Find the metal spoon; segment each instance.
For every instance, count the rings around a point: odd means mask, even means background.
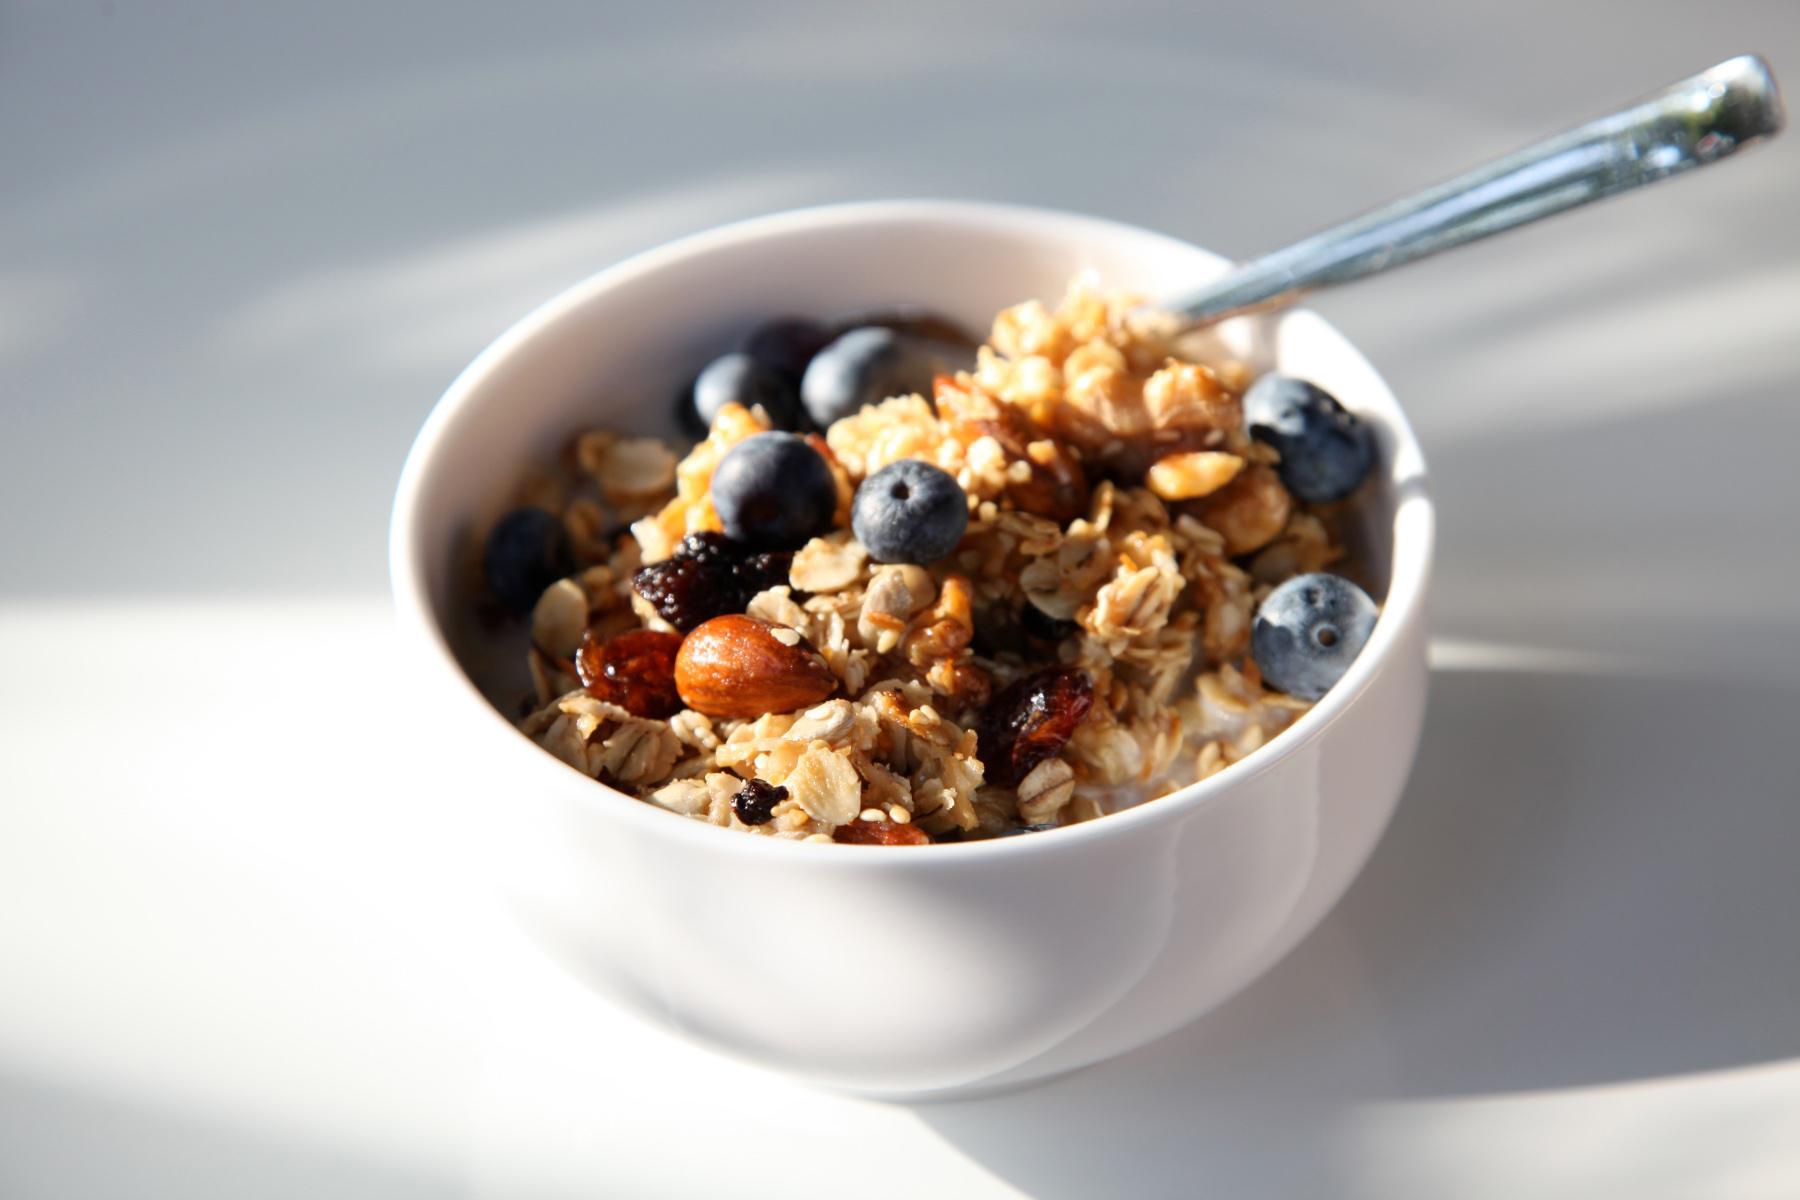
[[[1766,63],[1756,55],[1735,57],[1638,101],[1627,108],[1522,149],[1469,172],[1245,264],[1209,284],[1171,299],[1157,308],[1188,318],[1197,327],[1238,313],[1279,307],[1310,291],[1355,280],[1716,161],[1783,128],[1785,116],[1779,89]]]

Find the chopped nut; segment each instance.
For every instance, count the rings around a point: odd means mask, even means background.
[[[953,573],[945,578],[935,604],[915,618],[905,643],[908,657],[915,665],[924,666],[936,659],[954,656],[969,645],[974,632],[972,610],[973,590],[967,577]]]
[[[1237,455],[1218,451],[1197,451],[1167,455],[1150,466],[1146,479],[1149,489],[1160,498],[1173,501],[1191,499],[1211,494],[1231,481],[1244,468],[1244,460]]]
[[[905,634],[912,617],[930,605],[936,597],[937,587],[929,572],[914,563],[880,566],[872,577],[865,592],[857,626],[859,637],[872,644],[878,653],[890,653]]]
[[[1292,500],[1275,471],[1266,465],[1254,464],[1244,469],[1232,482],[1199,502],[1198,518],[1225,538],[1227,554],[1234,557],[1260,549],[1278,536],[1286,524],[1292,509]]]

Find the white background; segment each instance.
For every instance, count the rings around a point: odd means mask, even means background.
[[[383,595],[384,512],[409,436],[452,374],[526,307],[626,253],[733,217],[826,200],[920,194],[999,198],[1096,212],[1164,230],[1249,255],[1746,49],[1800,81],[1800,9],[1791,3],[1140,5],[491,5],[0,3],[0,889],[0,1197],[1149,1196],[1782,1197],[1800,1194],[1800,785],[1793,750],[1800,709],[1800,133],[1709,172],[1365,284],[1319,305],[1368,351],[1416,417],[1441,505],[1437,672],[1421,760],[1395,825],[1341,908],[1287,962],[1220,1012],[1133,1056],[1009,1098],[908,1108],[839,1100],[704,1055],[593,1002],[503,924],[447,799],[456,753],[413,719]]]

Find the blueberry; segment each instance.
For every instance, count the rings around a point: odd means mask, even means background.
[[[797,388],[812,357],[833,339],[833,333],[821,323],[804,317],[781,317],[763,323],[748,335],[743,348],[746,353]]]
[[[751,547],[776,550],[796,548],[831,526],[837,503],[836,483],[823,458],[804,439],[792,433],[771,432],[754,435],[732,447],[718,463],[711,480],[712,499],[726,536]]]
[[[1366,643],[1379,615],[1374,601],[1359,586],[1341,577],[1320,572],[1293,577],[1273,590],[1261,604],[1254,619],[1251,651],[1267,685],[1302,699],[1317,700],[1341,678]]]
[[[1243,398],[1245,421],[1254,437],[1273,446],[1282,456],[1277,471],[1290,493],[1307,502],[1323,502],[1341,499],[1353,492],[1367,476],[1374,458],[1370,429],[1358,418],[1343,408],[1333,396],[1315,385],[1293,377],[1271,374],[1258,378]]]
[[[728,403],[737,403],[747,408],[761,404],[777,428],[792,429],[798,425],[800,416],[798,397],[788,381],[747,353],[734,352],[715,359],[696,377],[687,400],[681,407],[682,423],[694,437],[703,437],[720,410]]]
[[[816,354],[804,373],[800,394],[805,411],[819,428],[827,428],[834,422],[890,397],[912,393],[929,394],[936,367],[935,360],[914,341],[883,327],[867,326],[846,332]]]
[[[957,546],[968,524],[967,496],[953,477],[936,467],[919,460],[907,459],[894,462],[867,478],[858,489],[852,507],[852,528],[857,538],[878,562],[928,564],[949,555]]]
[[[573,573],[575,564],[565,526],[557,516],[541,508],[525,507],[510,511],[497,522],[488,536],[483,553],[483,569],[489,591],[506,610],[518,616],[530,612],[546,587]]]
[[[890,306],[865,309],[851,314],[837,322],[836,329],[842,333],[861,326],[878,326],[927,341],[959,344],[973,348],[981,339],[971,337],[961,324],[940,313],[916,304],[899,304]]]

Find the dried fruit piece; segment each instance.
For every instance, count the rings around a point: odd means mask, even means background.
[[[618,705],[637,716],[662,720],[673,716],[683,707],[675,685],[675,660],[682,644],[681,635],[642,629],[624,632],[603,640],[595,638],[591,632],[584,637],[575,655],[576,672],[584,688],[594,698]]]
[[[704,563],[719,563],[729,566],[743,558],[743,551],[720,532],[704,531],[689,534],[682,538],[675,552],[676,556]]]
[[[916,825],[883,819],[875,821],[857,821],[837,827],[833,833],[833,841],[844,844],[895,845],[921,845],[930,843],[930,837]]]
[[[732,809],[740,821],[747,825],[756,826],[765,824],[772,819],[774,806],[788,797],[788,789],[753,777],[733,796]]]
[[[736,599],[730,568],[716,568],[703,561],[676,556],[641,568],[633,575],[633,587],[655,610],[659,615],[677,630],[686,631],[712,617],[732,610]]]
[[[1071,668],[1051,668],[1023,678],[1002,691],[986,706],[977,724],[979,756],[986,769],[986,782],[1015,788],[1040,762],[1060,752],[1093,704],[1093,685],[1086,672]]]
[[[790,552],[749,553],[748,549],[713,531],[686,535],[671,558],[641,568],[633,575],[633,587],[672,627],[685,632],[714,617],[743,611],[751,598],[764,589],[786,583],[793,558]]]
[[[734,576],[742,601],[740,609],[759,592],[788,583],[794,557],[793,552],[764,552],[749,556],[735,567]]]
[[[837,679],[821,656],[788,628],[736,613],[712,618],[694,629],[682,642],[675,663],[675,680],[679,695],[688,706],[709,716],[753,718],[812,706],[827,698],[837,687]],[[794,636],[793,645],[777,637],[777,631]]]

